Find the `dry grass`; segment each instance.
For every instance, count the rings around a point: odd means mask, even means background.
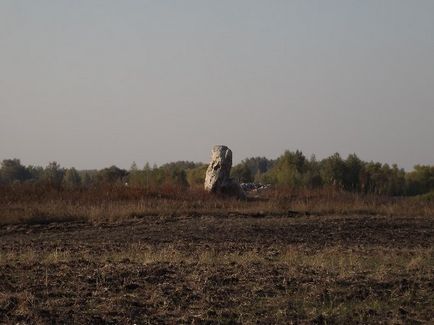
[[[345,277],[364,272],[378,279],[395,273],[406,272],[422,275],[433,271],[434,263],[434,248],[400,249],[389,248],[377,249],[363,249],[347,248],[340,246],[326,247],[320,250],[311,250],[303,246],[290,246],[269,251],[261,252],[257,250],[250,250],[239,252],[231,252],[219,251],[215,249],[190,251],[181,250],[172,245],[168,245],[164,247],[153,247],[147,244],[137,243],[123,249],[96,255],[89,252],[77,252],[57,249],[50,251],[39,252],[32,249],[16,252],[0,252],[0,265],[7,265],[11,263],[21,263],[25,265],[31,265],[38,263],[49,266],[54,264],[72,262],[78,259],[89,262],[110,263],[128,262],[146,265],[156,263],[164,263],[208,265],[227,265],[232,264],[248,266],[260,263],[266,263],[270,265],[283,265],[293,271],[299,271],[306,268],[312,269],[341,277]]]
[[[160,189],[153,191],[123,187],[112,187],[96,189],[62,191],[19,185],[13,187],[0,187],[0,224],[26,223],[31,224],[42,224],[51,222],[74,221],[85,221],[95,223],[121,221],[127,219],[148,216],[193,215],[272,215],[373,215],[396,216],[434,216],[434,202],[416,198],[395,198],[356,194],[337,191],[332,189],[305,191],[273,190],[257,195],[250,195],[249,201],[241,201],[217,197],[196,189],[189,190],[172,188]]]
[[[105,295],[112,290],[115,265],[130,265],[131,270],[142,270],[152,278],[152,270],[160,270],[165,265],[172,269],[188,269],[190,273],[183,275],[176,283],[177,289],[170,294],[176,298],[187,285],[197,292],[216,290],[216,294],[228,294],[218,290],[231,290],[236,297],[228,298],[240,302],[230,307],[230,314],[218,313],[210,309],[195,314],[198,319],[212,319],[217,322],[250,322],[260,319],[267,321],[266,315],[273,315],[272,322],[286,323],[288,319],[302,319],[323,323],[348,322],[376,322],[384,317],[393,322],[413,322],[428,320],[430,309],[425,305],[418,306],[413,303],[434,298],[432,290],[421,288],[421,284],[434,274],[434,252],[432,248],[403,250],[390,248],[377,250],[351,249],[338,246],[312,251],[302,246],[282,247],[274,251],[261,252],[254,250],[232,253],[212,249],[187,252],[172,245],[158,248],[142,244],[136,244],[119,251],[106,252],[101,255],[79,252],[54,250],[42,253],[32,250],[24,251],[17,254],[3,254],[0,258],[0,267],[19,264],[25,267],[42,268],[41,286],[52,290],[57,277],[51,270],[60,270],[78,260],[95,268],[95,272],[87,277],[88,281],[95,281],[93,295],[98,296]],[[35,296],[25,291],[18,294],[0,294],[0,306],[5,310],[13,307],[13,316],[19,319],[33,314]],[[162,284],[148,288],[151,292],[147,299],[164,309],[162,304],[173,304],[163,293],[164,281],[171,281],[171,276],[165,280],[165,273],[158,273],[154,280]],[[110,313],[110,309],[123,303],[125,298],[112,293],[110,300],[92,305],[91,313]],[[125,280],[127,288],[139,286],[133,280]],[[392,318],[384,312],[388,310],[396,312]],[[412,311],[408,318],[401,318],[408,312],[409,307]],[[133,295],[129,299],[137,299],[141,296]],[[213,303],[222,304],[220,298]],[[182,308],[177,311],[182,313],[186,311]],[[136,277],[128,272],[128,277]]]

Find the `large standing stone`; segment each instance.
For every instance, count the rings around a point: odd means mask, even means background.
[[[215,145],[212,151],[212,157],[206,173],[204,188],[208,191],[214,193],[222,194],[240,198],[245,198],[245,194],[238,183],[234,180],[230,178],[230,173],[232,166],[232,151],[227,146],[219,145]]]

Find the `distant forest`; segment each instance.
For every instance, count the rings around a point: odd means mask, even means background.
[[[344,159],[337,153],[319,161],[313,156],[307,159],[302,152],[298,151],[285,151],[279,158],[272,160],[262,157],[247,158],[232,168],[232,177],[242,183],[248,183],[253,182],[273,185],[277,188],[281,187],[301,189],[311,189],[323,187],[332,187],[353,192],[395,196],[409,196],[429,193],[434,191],[434,166],[416,165],[413,171],[407,172],[396,165],[391,165],[374,162],[361,161],[354,153]],[[49,163],[46,167],[28,166],[23,166],[19,159],[6,159],[1,162],[0,175],[0,185],[5,186],[17,184],[25,184],[44,185],[61,189],[85,188],[109,184],[115,184],[149,188],[156,188],[164,186],[189,187],[202,187],[207,166],[207,164],[182,161],[152,167],[148,164],[139,168],[134,162],[128,171],[114,166],[98,170],[77,170],[73,168],[63,168],[56,162]]]

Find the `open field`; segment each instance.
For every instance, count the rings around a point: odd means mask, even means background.
[[[434,0],[266,1],[50,0],[0,0],[0,325],[115,324],[135,325],[148,324],[264,324],[331,324],[434,325]]]
[[[194,213],[129,217],[96,222],[80,221],[11,223],[0,226],[0,316],[2,323],[174,323],[292,323],[427,323],[434,318],[434,216],[377,216],[373,215],[323,216],[255,213],[224,214]]]

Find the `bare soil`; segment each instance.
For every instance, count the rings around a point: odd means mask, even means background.
[[[199,215],[156,217],[144,217],[112,223],[93,224],[84,222],[0,225],[0,323],[110,323],[318,323],[428,323],[434,319],[434,218],[425,217],[337,216],[304,216],[298,217],[230,214],[217,216]]]

